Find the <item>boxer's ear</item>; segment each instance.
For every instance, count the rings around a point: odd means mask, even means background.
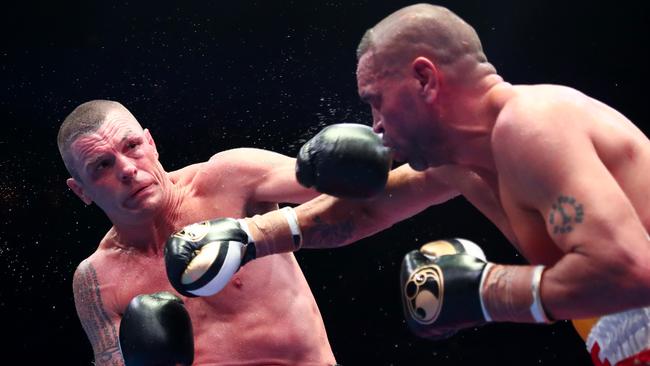
[[[91,198],[87,195],[84,189],[82,184],[73,178],[68,178],[66,182],[67,186],[87,205],[89,205],[93,202]]]
[[[437,96],[438,92],[440,75],[436,67],[431,60],[425,57],[417,57],[412,64],[412,68],[413,76],[418,80],[420,88],[419,93],[427,103],[433,103]]]
[[[149,130],[145,128],[144,130],[144,134],[145,140],[153,149],[157,159],[159,156],[159,154],[156,147],[155,142],[153,139]]]

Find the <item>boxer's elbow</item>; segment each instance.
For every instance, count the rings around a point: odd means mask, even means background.
[[[643,253],[630,253],[626,251],[620,251],[615,255],[610,255],[607,260],[602,261],[607,264],[603,266],[601,273],[609,280],[610,287],[615,291],[612,292],[618,292],[617,297],[619,301],[628,302],[630,307],[638,307],[650,305],[650,255]]]

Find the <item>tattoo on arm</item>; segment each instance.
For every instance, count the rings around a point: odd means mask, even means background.
[[[121,354],[119,350],[117,326],[111,320],[103,304],[96,272],[92,264],[89,263],[81,265],[75,273],[73,281],[73,287],[75,303],[79,318],[93,348],[95,354],[95,358],[98,365],[123,365]]]
[[[313,235],[312,240],[316,245],[324,247],[335,247],[344,243],[352,236],[355,226],[351,218],[333,224],[325,222],[320,216],[316,216],[313,220],[314,225],[311,230]]]
[[[549,223],[553,228],[553,234],[561,234],[570,233],[576,225],[583,222],[584,218],[584,212],[583,205],[577,202],[574,197],[562,195],[561,194],[553,204],[552,204],[549,216]]]

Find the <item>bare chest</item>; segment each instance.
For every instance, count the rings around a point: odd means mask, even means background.
[[[101,268],[108,269],[98,273],[100,283],[103,284],[101,288],[103,301],[118,313],[122,314],[130,302],[135,296],[143,294],[149,294],[162,291],[167,291],[176,294],[169,282],[166,275],[163,256],[147,257],[136,254],[126,253],[117,253]]]

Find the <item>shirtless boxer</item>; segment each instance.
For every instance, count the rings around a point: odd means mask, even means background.
[[[265,257],[245,266],[217,297],[180,298],[167,281],[163,257],[163,244],[171,234],[189,223],[224,216],[241,217],[278,208],[273,202],[302,202],[316,195],[313,191],[303,188],[295,181],[294,160],[275,153],[254,149],[235,149],[216,154],[206,162],[191,165],[173,172],[166,172],[159,161],[155,144],[150,132],[142,127],[128,110],[117,102],[97,100],[82,104],[67,117],[59,129],[58,146],[64,162],[72,177],[67,180],[68,187],[87,205],[95,202],[106,214],[113,225],[101,241],[96,251],[78,266],[73,279],[74,300],[79,318],[93,348],[96,365],[124,365],[117,334],[122,338],[122,351],[139,353],[131,356],[136,364],[146,350],[132,350],[133,343],[139,340],[153,351],[151,357],[144,355],[147,364],[188,364],[193,357],[195,365],[333,365],[335,361],[316,302],[293,255],[283,254]],[[132,299],[127,326],[119,330],[122,317]],[[178,353],[167,356],[161,352],[175,346]],[[188,354],[193,337],[195,355]],[[161,330],[156,322],[170,328]],[[166,343],[151,345],[156,339]],[[189,327],[186,314],[192,319]]]
[[[533,266],[515,266],[486,263],[477,247],[466,241],[451,240],[435,242],[407,255],[403,263],[402,293],[408,325],[419,335],[435,339],[449,336],[458,329],[495,321],[543,323],[555,320],[604,316],[588,332],[587,344],[597,364],[627,364],[648,361],[650,346],[650,212],[648,183],[650,179],[650,144],[647,137],[627,118],[615,110],[571,88],[557,85],[512,85],[504,81],[488,61],[474,29],[446,8],[419,3],[396,11],[364,34],[358,49],[357,79],[359,96],[371,106],[374,131],[383,134],[384,144],[392,148],[396,158],[423,172],[423,176],[390,177],[386,191],[377,198],[363,202],[321,196],[295,209],[305,247],[344,245],[394,224],[402,214],[404,194],[395,199],[395,192],[409,191],[422,197],[421,206],[442,187],[438,178],[444,178],[450,192],[462,194],[489,218]],[[253,234],[252,242],[277,241],[266,233]],[[275,212],[247,222],[268,222]],[[427,186],[426,177],[435,175],[433,186]]]

